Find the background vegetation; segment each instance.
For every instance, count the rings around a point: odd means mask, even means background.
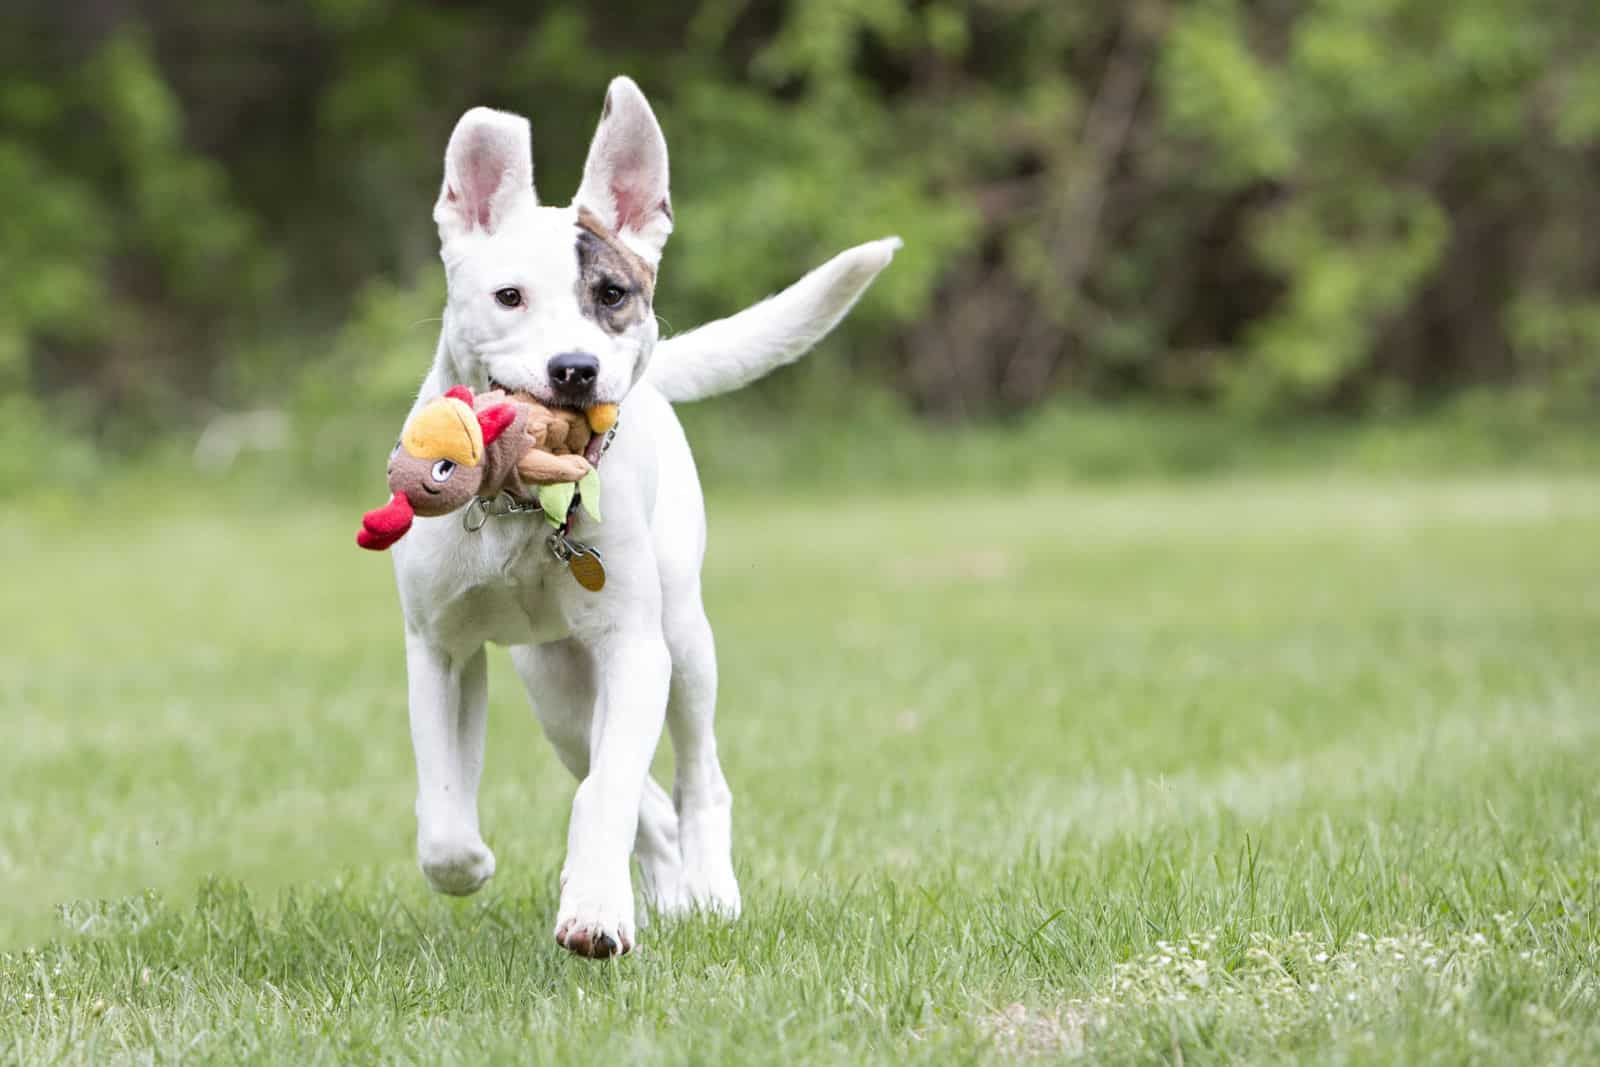
[[[666,0],[627,14],[575,3],[426,3],[419,0],[244,0],[219,6],[160,0],[78,4],[15,0],[0,32],[0,197],[0,414],[9,466],[29,466],[41,439],[82,458],[89,443],[121,454],[201,429],[230,411],[286,411],[304,436],[332,433],[326,415],[353,407],[373,412],[374,441],[388,437],[430,354],[441,289],[429,212],[448,130],[464,107],[486,101],[533,117],[537,180],[549,201],[570,195],[608,77],[629,70],[650,92],[672,144],[677,227],[657,308],[676,330],[744,305],[850,242],[898,231],[908,246],[825,355],[744,400],[743,417],[833,406],[839,370],[879,390],[878,413],[1007,418],[1065,395],[1160,402],[1219,412],[1217,419],[1413,414],[1493,388],[1494,402],[1469,401],[1470,420],[1508,409],[1526,423],[1591,418],[1600,395],[1600,245],[1590,232],[1600,208],[1600,9],[1585,0],[1379,0],[1032,3],[1025,0]],[[268,446],[286,436],[279,421],[223,422],[225,435]],[[319,436],[316,454],[349,457],[351,442]]]

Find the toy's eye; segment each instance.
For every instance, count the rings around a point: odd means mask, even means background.
[[[451,460],[440,460],[432,467],[431,476],[435,482],[443,483],[449,479],[457,465]]]
[[[502,306],[508,308],[516,308],[522,304],[522,295],[519,289],[512,287],[506,287],[496,291],[494,295],[496,301]]]
[[[609,283],[600,287],[597,295],[601,304],[608,309],[614,309],[620,307],[628,295],[626,291],[619,286]]]

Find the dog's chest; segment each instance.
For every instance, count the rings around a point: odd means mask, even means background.
[[[439,621],[456,642],[467,645],[488,642],[504,645],[538,644],[560,639],[568,635],[569,629],[557,601],[547,583],[499,581],[480,584],[465,591],[445,608]]]
[[[531,518],[497,519],[479,533],[450,531],[434,558],[444,565],[412,572],[421,581],[406,601],[422,618],[416,620],[448,647],[473,648],[487,641],[503,645],[539,644],[569,636],[569,627],[561,601],[559,582],[573,582],[565,567],[546,550],[543,523],[533,526]]]

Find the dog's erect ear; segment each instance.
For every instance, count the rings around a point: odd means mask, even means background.
[[[444,180],[433,214],[443,241],[476,230],[492,234],[514,206],[524,199],[537,202],[533,189],[530,125],[524,117],[477,106],[464,114],[455,127],[446,150]]]
[[[586,161],[582,182],[573,203],[590,211],[632,249],[655,265],[672,229],[666,140],[643,93],[629,77],[615,77],[609,86],[601,119]]]

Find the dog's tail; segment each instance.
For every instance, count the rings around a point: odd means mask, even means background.
[[[798,358],[827,334],[845,315],[902,244],[898,237],[890,237],[851,248],[820,266],[783,291],[732,316],[712,322],[659,343],[645,376],[670,402],[698,401],[739,388]]]

